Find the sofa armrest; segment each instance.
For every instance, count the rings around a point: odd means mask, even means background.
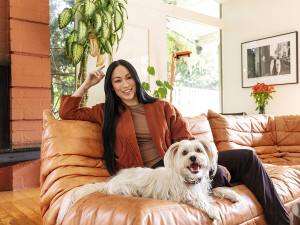
[[[103,153],[102,136],[100,125],[94,123],[81,121],[63,120],[58,120],[54,118],[49,110],[45,110],[43,116],[43,132],[41,150],[41,161],[40,182],[41,186],[40,197],[40,208],[44,224],[55,224],[58,211],[65,193],[71,189],[89,183],[94,183],[104,181],[110,176],[106,169],[104,161],[102,158]]]

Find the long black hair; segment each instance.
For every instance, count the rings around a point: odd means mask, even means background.
[[[104,154],[103,156],[106,163],[106,167],[109,173],[112,175],[115,173],[115,153],[116,131],[116,127],[120,117],[122,113],[125,109],[120,98],[113,89],[111,78],[113,72],[116,67],[120,65],[126,67],[132,77],[135,81],[136,85],[136,95],[139,103],[145,104],[154,102],[158,99],[147,94],[142,85],[135,69],[130,63],[124,60],[118,60],[111,63],[107,70],[106,74],[104,87],[105,93],[104,121],[102,130],[102,134],[104,149]],[[120,111],[120,106],[123,110]]]

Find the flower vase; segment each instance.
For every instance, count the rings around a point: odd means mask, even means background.
[[[265,114],[265,108],[263,107],[259,107],[259,114]]]

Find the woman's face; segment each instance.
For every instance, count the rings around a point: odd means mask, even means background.
[[[124,103],[130,106],[132,105],[136,105],[138,104],[138,100],[136,94],[136,83],[135,81],[125,66],[119,65],[114,70],[112,74],[111,80],[113,88],[116,93]]]

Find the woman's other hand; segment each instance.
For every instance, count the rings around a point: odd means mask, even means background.
[[[227,179],[229,183],[231,180],[231,175],[227,168],[223,166],[219,165],[220,166],[222,170],[224,170],[227,175]]]

